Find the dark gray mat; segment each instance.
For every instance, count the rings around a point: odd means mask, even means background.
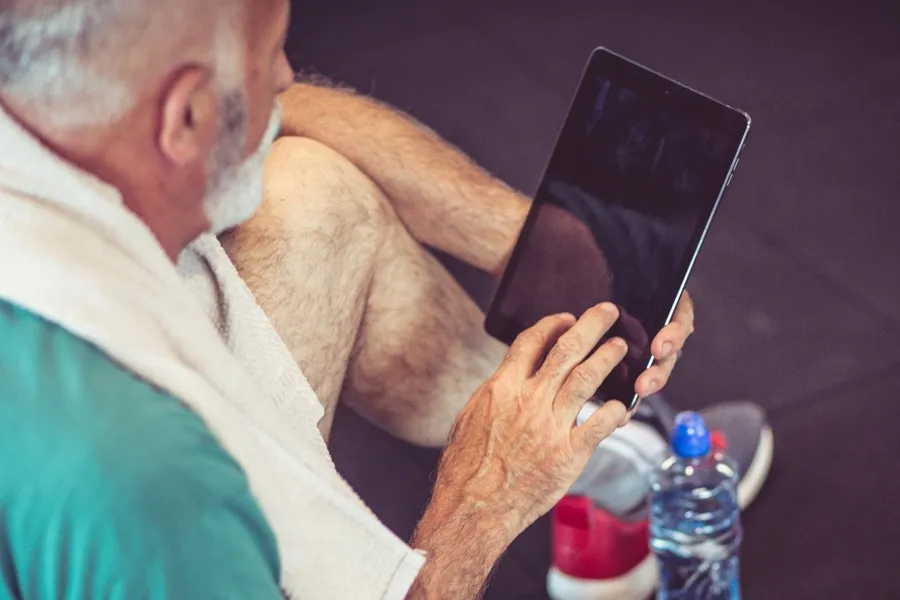
[[[669,390],[677,405],[696,407],[728,397],[746,397],[770,408],[777,437],[776,472],[758,504],[746,515],[745,576],[746,598],[900,598],[892,561],[900,538],[897,484],[891,470],[900,449],[893,428],[897,420],[900,379],[892,342],[900,326],[900,245],[897,191],[900,187],[900,119],[895,115],[900,86],[900,28],[896,3],[792,2],[727,3],[698,0],[688,8],[677,3],[511,2],[385,0],[378,3],[343,0],[296,9],[290,50],[297,68],[310,66],[413,113],[507,181],[529,193],[535,188],[587,54],[594,45],[606,45],[751,112],[755,121],[749,144],[691,285],[698,302],[698,331]],[[338,466],[376,511],[399,535],[408,536],[426,500],[436,453],[413,448],[385,436],[348,411],[340,411],[333,445]],[[524,534],[506,557],[489,592],[489,598],[540,598],[549,557],[546,519]],[[483,306],[491,294],[491,279],[453,264],[453,271]]]

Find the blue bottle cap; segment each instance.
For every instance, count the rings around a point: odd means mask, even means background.
[[[701,415],[695,412],[682,412],[676,416],[674,428],[671,435],[671,443],[674,454],[679,457],[686,458],[696,458],[704,456],[709,453],[711,446],[710,434]]]

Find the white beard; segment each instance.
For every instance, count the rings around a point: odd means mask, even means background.
[[[264,182],[264,163],[281,129],[280,107],[276,106],[271,115],[269,125],[256,151],[244,161],[236,165],[231,165],[214,159],[210,169],[210,184],[203,203],[205,212],[210,224],[207,231],[216,235],[243,223],[250,219],[259,208],[263,200]],[[242,135],[230,135],[225,131],[217,144],[229,146],[213,153],[214,157],[229,156],[243,139]]]

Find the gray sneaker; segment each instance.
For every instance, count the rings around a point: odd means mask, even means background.
[[[658,394],[644,399],[629,424],[615,432],[599,446],[583,474],[570,490],[570,494],[590,497],[598,507],[624,520],[638,520],[647,517],[649,489],[649,475],[668,451],[668,442],[677,412]],[[700,411],[709,429],[713,434],[713,441],[737,463],[741,478],[738,491],[738,498],[741,508],[745,508],[756,498],[768,475],[772,462],[774,445],[772,432],[762,408],[750,402],[730,401],[717,404]],[[596,405],[588,403],[579,416],[580,423],[596,409]]]

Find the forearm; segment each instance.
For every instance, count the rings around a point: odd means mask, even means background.
[[[283,125],[285,134],[309,137],[325,144],[347,157],[380,186],[390,199],[401,220],[418,241],[446,252],[481,269],[498,275],[513,246],[529,207],[529,200],[492,176],[425,126],[381,103],[345,90],[307,84],[297,84],[283,94],[281,100],[284,111]]]
[[[449,598],[461,600],[472,600],[481,598],[493,568],[513,538],[510,527],[504,523],[504,516],[491,517],[488,511],[469,500],[453,500],[436,490],[435,496],[418,526],[411,542],[412,547],[427,552],[426,562],[416,581],[407,596],[407,600],[426,600]]]

